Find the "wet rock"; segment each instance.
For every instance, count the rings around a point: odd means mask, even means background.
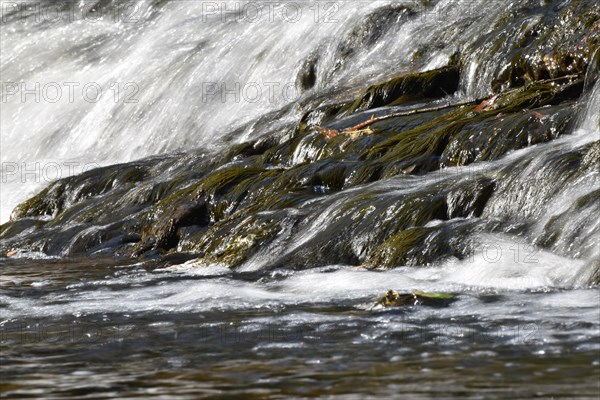
[[[478,177],[469,182],[465,185],[458,185],[449,191],[447,199],[449,218],[463,218],[480,217],[484,209],[487,202],[494,192],[495,188],[495,183],[491,178],[485,177]]]
[[[502,25],[489,34],[483,37],[481,41],[497,42],[490,50],[494,51],[503,46],[511,46],[510,51],[511,57],[503,68],[498,70],[495,78],[492,83],[493,92],[500,92],[510,88],[519,87],[534,81],[551,78],[555,78],[572,74],[585,74],[594,54],[600,46],[600,6],[594,2],[572,2],[565,4],[554,12],[545,12],[533,26],[526,24],[511,26]]]
[[[410,293],[401,293],[390,289],[387,294],[377,301],[376,305],[387,307],[400,307],[417,306],[421,305],[435,307],[445,307],[457,300],[457,296],[449,293],[427,293],[418,291],[414,291]]]
[[[256,120],[253,127],[261,136],[249,142],[233,144],[210,159],[193,151],[95,170],[54,183],[15,210],[11,221],[0,228],[2,252],[17,248],[69,256],[113,252],[129,256],[152,257],[183,252],[205,264],[220,263],[236,268],[253,261],[265,268],[306,268],[341,263],[376,268],[423,265],[468,256],[468,245],[461,239],[506,222],[516,224],[538,214],[526,207],[532,198],[548,198],[571,178],[587,173],[598,166],[597,145],[589,145],[586,151],[554,157],[536,186],[514,180],[525,164],[490,175],[474,167],[468,177],[459,168],[498,159],[512,151],[556,139],[573,130],[575,117],[581,110],[581,96],[597,75],[589,68],[596,42],[595,6],[581,4],[556,11],[525,28],[514,29],[515,37],[484,35],[481,39],[493,45],[480,51],[501,52],[493,86],[483,99],[391,118],[370,125],[367,133],[326,137],[311,127],[316,124],[341,132],[371,118],[393,112],[390,107],[432,101],[456,92],[468,58],[478,54],[475,48],[461,49],[449,66],[431,71],[405,74],[367,87],[355,97],[345,92],[312,97],[298,105],[303,118],[280,129],[269,125],[284,114],[275,112]],[[407,11],[396,5],[366,19],[337,50],[341,60],[351,60],[354,47],[372,45]],[[585,254],[563,226],[575,215],[597,211],[592,196],[582,196],[574,206],[547,223],[539,245],[565,252],[563,243],[570,243]],[[299,67],[298,86],[308,92],[328,71],[320,71],[319,59],[309,58]],[[565,23],[565,29],[545,28],[557,18]],[[570,230],[583,237],[583,228],[579,225]],[[228,133],[233,140],[241,131]]]
[[[357,49],[364,49],[376,45],[379,40],[390,30],[417,14],[409,6],[398,4],[392,4],[378,8],[370,14],[363,18],[363,20],[349,32],[345,39],[340,42],[335,52],[336,63],[334,65],[332,70],[327,72],[327,78],[330,79],[332,75],[346,66],[352,59]]]
[[[317,65],[318,59],[314,56],[305,60],[301,65],[297,76],[296,83],[297,88],[302,92],[310,89],[314,87],[317,81]]]
[[[460,76],[459,67],[451,65],[440,69],[419,73],[403,75],[383,83],[373,85],[360,94],[357,98],[344,112],[349,113],[385,106],[392,106],[401,104],[407,102],[420,100],[430,98],[437,98],[453,94],[458,88]]]

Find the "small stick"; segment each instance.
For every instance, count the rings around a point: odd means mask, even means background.
[[[340,132],[340,131],[333,129],[328,129],[317,125],[313,125],[313,128],[329,138],[342,134],[349,133],[363,129],[375,123],[385,120],[404,116],[408,116],[423,113],[437,111],[449,108],[473,104],[478,102],[478,100],[472,100],[459,103],[450,104],[442,106],[418,109],[390,114],[379,117],[374,117],[374,115],[368,120],[362,122],[356,125],[346,129]]]
[[[351,133],[365,128],[375,123],[388,119],[413,115],[422,113],[439,111],[444,109],[463,106],[467,105],[478,104],[481,106],[481,110],[476,109],[475,112],[481,112],[488,104],[493,103],[500,94],[496,94],[490,98],[483,98],[435,107],[417,109],[408,111],[393,113],[379,117],[375,117],[372,115],[370,119],[362,122],[356,125],[346,129],[341,132],[335,129],[328,129],[317,125],[313,125],[313,128],[327,137],[332,138],[340,134]],[[573,74],[560,77],[533,82],[531,83],[545,84],[557,81],[579,77],[579,74]],[[505,95],[519,90],[523,87],[519,87],[505,92],[502,94]]]
[[[328,138],[332,138],[338,135],[340,132],[334,129],[329,129],[321,127],[317,125],[313,125],[313,129],[314,129],[321,133]]]

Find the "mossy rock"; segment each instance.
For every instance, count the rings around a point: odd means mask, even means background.
[[[265,248],[285,227],[286,219],[280,218],[278,214],[268,215],[260,214],[248,217],[236,216],[219,222],[198,236],[182,244],[182,250],[202,255],[198,262],[202,264],[224,264],[231,268],[240,266],[261,249]]]
[[[65,199],[63,195],[65,188],[64,184],[60,182],[52,184],[33,197],[20,204],[12,211],[10,219],[13,222],[23,218],[34,217],[54,217],[62,210],[65,203]]]
[[[437,98],[453,94],[458,88],[460,76],[459,67],[455,66],[449,66],[430,71],[399,76],[386,82],[373,85],[360,94],[353,103],[343,110],[346,114],[384,106],[393,106],[412,101],[416,101],[428,98]]]
[[[502,95],[496,101],[494,108],[475,113],[475,107],[463,107],[450,110],[414,128],[398,132],[368,149],[360,156],[361,160],[377,160],[384,166],[382,177],[394,176],[408,169],[417,173],[429,172],[440,168],[443,162],[446,166],[453,165],[467,165],[475,161],[495,159],[505,154],[509,151],[554,138],[567,130],[572,119],[572,110],[561,112],[574,104],[563,105],[555,109],[560,115],[558,119],[547,118],[541,123],[529,114],[520,114],[542,107],[567,101],[581,94],[583,80],[579,79],[559,86],[537,84]],[[489,129],[496,130],[495,135],[489,136]],[[509,123],[515,120],[519,122],[514,127]],[[545,113],[553,110],[541,110]]]
[[[600,46],[600,26],[597,22],[600,18],[600,5],[596,2],[573,2],[564,3],[554,9],[555,12],[545,12],[534,25],[520,23],[510,16],[507,22],[500,24],[474,44],[479,46],[483,43],[496,43],[487,50],[488,54],[477,53],[476,49],[470,49],[466,51],[478,54],[478,59],[487,58],[489,54],[496,53],[502,48],[503,53],[510,54],[511,58],[499,66],[492,84],[493,91],[498,92],[515,87],[519,87],[534,81],[574,74],[584,75],[592,60],[593,54]],[[554,27],[560,25],[560,30]]]
[[[40,228],[44,226],[47,222],[36,218],[19,218],[17,220],[0,225],[0,239],[9,238],[16,236],[29,229],[34,228]]]
[[[432,231],[432,229],[424,228],[410,228],[412,229],[403,230],[399,232],[385,241],[373,251],[368,260],[366,265],[372,268],[387,268],[396,266],[413,265],[418,265],[424,263],[415,250],[421,248],[425,240]]]
[[[469,180],[465,183],[461,183],[450,189],[446,201],[448,205],[448,214],[449,218],[463,218],[480,217],[488,201],[494,193],[496,184],[494,180],[488,177],[478,177]]]
[[[488,209],[494,198],[508,192],[521,202],[516,184],[511,179],[524,165],[519,165],[490,177],[479,174],[471,179],[445,179],[428,188],[432,172],[498,159],[512,150],[552,140],[570,131],[581,106],[585,72],[588,88],[596,78],[589,70],[591,56],[598,47],[598,4],[587,2],[568,2],[542,16],[537,5],[530,5],[540,20],[529,25],[511,9],[503,22],[462,51],[461,60],[455,58],[447,67],[420,73],[407,73],[363,89],[356,98],[347,88],[307,97],[290,107],[304,118],[281,129],[271,123],[292,110],[284,107],[252,122],[262,137],[221,150],[207,161],[196,150],[102,169],[58,181],[16,209],[12,221],[2,226],[2,236],[24,245],[59,253],[65,249],[64,243],[75,243],[68,251],[85,253],[97,249],[100,241],[139,240],[136,250],[182,251],[235,267],[242,264],[288,235],[283,219],[294,229],[303,229],[323,212],[332,211],[321,236],[308,240],[276,262],[300,269],[340,262],[377,267],[425,264],[465,253],[451,236],[465,236],[481,225],[480,219],[495,216]],[[371,117],[370,109],[443,97],[457,90],[461,63],[493,59],[500,52],[503,56],[496,71],[489,71],[486,81],[496,78],[499,95],[490,107],[480,107],[475,103],[389,119],[373,124],[367,134],[342,134],[329,140],[311,129],[312,125],[332,122],[331,128],[343,130]],[[550,160],[551,170],[533,195],[544,196],[570,180],[597,169],[600,151],[595,143],[583,150],[557,156]],[[353,30],[338,52],[351,62],[353,45],[371,46],[396,17],[411,14],[392,4],[368,16]],[[576,206],[547,226],[547,244],[554,247],[566,233],[555,231],[573,213],[590,211],[594,206],[594,193],[579,199]],[[309,59],[299,75],[300,84],[307,91],[332,71],[319,70],[319,59]],[[423,174],[426,185],[412,192],[395,193],[390,188],[403,179],[410,181]],[[517,217],[527,200],[517,204],[506,201],[506,210],[495,204],[495,209],[501,217]],[[577,78],[545,83],[536,80],[576,74]],[[107,225],[98,235],[81,233],[87,228]],[[226,134],[233,144],[242,128]],[[513,27],[502,37],[495,37],[510,22]],[[344,190],[357,190],[349,196],[335,194]],[[371,113],[380,115],[394,111],[385,108]],[[471,220],[470,224],[458,225],[463,218]],[[389,180],[381,184],[364,185],[381,180]]]
[[[415,291],[408,293],[401,293],[394,290],[389,290],[386,295],[379,299],[375,304],[376,305],[386,307],[404,307],[417,306],[446,307],[458,299],[457,295],[449,293],[428,293],[419,291]]]

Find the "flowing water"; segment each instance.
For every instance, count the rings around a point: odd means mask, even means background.
[[[84,237],[97,233],[104,227],[91,224],[71,238],[70,223],[51,234],[69,236],[50,251],[18,251],[13,257],[1,259],[1,386],[6,398],[186,398],[239,396],[273,398],[326,396],[356,398],[405,396],[409,398],[598,398],[600,394],[600,291],[591,285],[600,273],[599,201],[581,204],[600,190],[598,164],[568,174],[556,164],[572,154],[585,154],[600,138],[600,82],[588,86],[571,112],[577,113],[567,135],[514,151],[498,159],[416,176],[398,176],[351,188],[308,199],[276,215],[284,221],[303,218],[237,268],[201,263],[187,253],[192,239],[183,239],[171,256],[134,260],[111,256],[100,248],[94,257],[70,257]],[[400,73],[431,70],[446,65],[453,54],[470,48],[454,102],[486,96],[504,54],[476,40],[497,28],[503,10],[512,7],[519,18],[505,22],[506,38],[542,20],[550,6],[543,1],[441,1],[425,2],[369,1],[274,3],[270,2],[139,1],[131,2],[64,3],[40,14],[46,3],[2,1],[2,175],[1,220],[6,222],[13,208],[57,176],[155,155],[138,163],[153,169],[149,181],[153,185],[235,144],[286,128],[300,120],[312,99],[341,96]],[[455,241],[470,249],[469,256],[386,270],[368,270],[354,263],[369,247],[371,225],[393,219],[397,202],[481,177],[500,182],[479,216],[427,221],[426,226],[443,233],[430,236],[422,252],[427,253],[437,240]],[[335,261],[337,254],[308,257],[314,246],[350,224],[352,201],[370,194],[378,198],[366,210],[349,246],[354,257]],[[456,301],[433,307],[382,308],[373,304],[388,290],[456,293]],[[319,157],[308,141],[296,147],[290,166]],[[298,78],[312,62],[318,71],[310,85],[298,85]],[[309,268],[273,267],[304,256]],[[22,97],[21,81],[31,89],[40,83],[39,103],[33,93]],[[68,98],[68,82],[78,82],[73,99]],[[57,83],[63,95],[54,103],[54,88]],[[102,97],[90,100],[95,87],[101,87]],[[145,190],[142,185],[125,196],[137,196]],[[91,83],[89,94],[78,88]]]
[[[311,98],[360,87],[380,79],[416,69],[424,71],[445,65],[449,57],[462,49],[477,45],[477,38],[494,28],[502,2],[443,0],[427,6],[408,1],[293,2],[288,5],[271,2],[237,2],[171,1],[73,2],[2,1],[2,108],[1,112],[3,181],[1,223],[7,220],[13,208],[53,179],[97,167],[189,147],[212,149],[230,141],[241,141],[297,120],[304,113],[301,107],[284,108]],[[469,59],[468,72],[461,80],[461,95],[468,98],[486,95],[494,71],[498,69],[500,55],[482,47]],[[523,0],[515,10],[525,14],[509,28],[522,31],[544,17],[540,2]],[[305,61],[315,61],[319,72],[313,87],[303,92],[295,86],[299,70]],[[281,110],[270,129],[249,123],[261,115]],[[232,137],[228,133],[239,126],[245,128]]]

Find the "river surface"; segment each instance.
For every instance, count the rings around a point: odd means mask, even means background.
[[[547,267],[537,265],[537,273],[517,278],[511,271],[499,271],[491,265],[473,272],[459,266],[442,272],[437,268],[368,272],[347,266],[333,266],[314,271],[277,273],[262,278],[217,267],[199,270],[182,267],[162,268],[145,264],[113,265],[106,261],[97,263],[48,261],[34,264],[20,263],[3,267],[3,288],[2,363],[3,388],[6,397],[57,398],[191,398],[242,395],[261,397],[315,396],[392,397],[402,393],[410,398],[597,398],[600,372],[598,304],[600,297],[596,289],[547,287],[552,277]],[[460,293],[458,300],[447,307],[433,308],[422,306],[396,310],[372,308],[379,292],[392,287],[398,290],[440,290]],[[543,265],[556,261],[536,253],[536,260]],[[514,282],[520,290],[504,288]],[[486,280],[485,272],[496,277]]]

